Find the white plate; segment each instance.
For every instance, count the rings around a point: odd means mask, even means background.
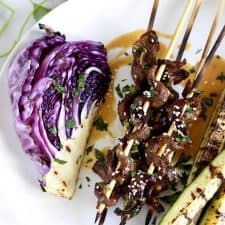
[[[41,192],[37,180],[38,175],[36,169],[33,164],[23,152],[13,129],[12,117],[8,93],[7,80],[8,66],[13,57],[13,53],[2,70],[0,80],[0,143],[0,175],[1,179],[0,192],[0,204],[8,209],[8,216],[0,215],[0,224],[19,225],[45,225],[49,224],[60,225],[89,225],[94,223],[96,200],[93,194],[93,189],[96,177],[89,169],[83,169],[80,178],[84,184],[82,189],[78,190],[74,198],[70,201]],[[49,25],[55,29],[66,34],[68,40],[92,39],[101,41],[106,44],[115,37],[127,32],[146,27],[151,7],[153,0],[122,0],[72,0],[65,3],[46,16],[41,22]],[[191,37],[192,48],[187,52],[186,57],[192,61],[197,60],[197,56],[194,54],[196,50],[201,48],[206,38],[207,34],[216,5],[216,1],[209,0],[204,3]],[[155,28],[166,33],[172,33],[187,1],[185,0],[165,0],[161,2],[157,16]],[[23,48],[24,44],[32,40],[41,35],[36,24],[27,34],[14,52],[19,49]],[[106,220],[106,225],[112,225],[119,224],[119,218],[116,217],[111,210]],[[137,224],[144,224],[145,211],[128,223],[132,225]],[[89,188],[85,182],[85,177],[88,173],[91,178],[91,187]],[[225,50],[224,45],[219,49],[219,54],[224,55]],[[221,21],[225,21],[224,15]]]

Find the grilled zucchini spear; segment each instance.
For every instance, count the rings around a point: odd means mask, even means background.
[[[187,184],[190,184],[193,180],[210,161],[218,155],[218,154],[223,148],[225,141],[225,90],[224,90],[221,95],[214,113],[209,123],[204,137],[201,143],[200,148],[195,158],[195,160],[189,176]]]
[[[199,224],[200,225],[224,225],[225,223],[225,185],[223,185],[223,186],[211,203],[208,207],[203,216]]]
[[[209,164],[191,184],[187,187],[185,189],[181,194],[177,200],[165,215],[159,225],[186,225],[190,224],[195,221],[201,211],[205,206],[207,202],[211,199],[218,190],[222,184],[225,177],[225,149]]]

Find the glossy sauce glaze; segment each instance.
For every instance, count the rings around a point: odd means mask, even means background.
[[[112,40],[106,47],[108,53],[118,48],[117,54],[109,60],[109,64],[111,69],[112,75],[112,81],[109,89],[104,101],[99,110],[99,114],[104,120],[108,125],[108,131],[99,131],[93,126],[90,134],[88,146],[93,145],[99,140],[103,139],[109,136],[113,139],[116,135],[110,129],[113,124],[117,118],[117,109],[115,95],[116,95],[114,82],[119,68],[130,65],[132,62],[132,58],[131,54],[126,56],[127,51],[140,36],[140,35],[144,33],[144,30],[138,30],[120,36]],[[201,118],[189,125],[189,129],[190,135],[192,142],[189,146],[187,146],[184,153],[189,156],[194,156],[197,151],[209,120],[212,114],[219,96],[222,91],[225,87],[225,81],[223,82],[217,79],[220,74],[225,73],[225,60],[220,57],[215,57],[206,69],[203,75],[203,79],[198,88],[203,91],[202,98],[209,98],[214,100],[212,106],[207,107],[206,119],[205,120]],[[94,151],[93,151],[84,158],[83,166],[87,167],[91,167],[95,160]],[[158,54],[159,59],[164,57],[167,51],[166,45],[160,42],[160,50]],[[173,36],[157,32],[158,36],[161,38],[171,39]],[[194,66],[188,65],[185,67],[193,72]],[[186,50],[188,50],[192,47],[188,43]],[[106,151],[107,147],[103,149]]]

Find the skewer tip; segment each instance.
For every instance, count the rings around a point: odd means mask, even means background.
[[[96,223],[99,219],[101,214],[98,212],[97,211],[94,223]]]

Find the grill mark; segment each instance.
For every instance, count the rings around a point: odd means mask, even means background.
[[[67,185],[65,181],[62,182],[65,187],[67,187]]]
[[[225,213],[224,212],[220,212],[217,208],[216,212],[216,216],[217,218],[221,217],[225,219]]]
[[[69,146],[67,146],[65,147],[68,152],[71,152],[71,148],[70,150]]]
[[[212,165],[211,163],[209,166],[210,173],[212,178],[216,177],[222,181],[223,183],[225,180],[225,179],[222,173],[217,171],[219,169],[217,167]]]

